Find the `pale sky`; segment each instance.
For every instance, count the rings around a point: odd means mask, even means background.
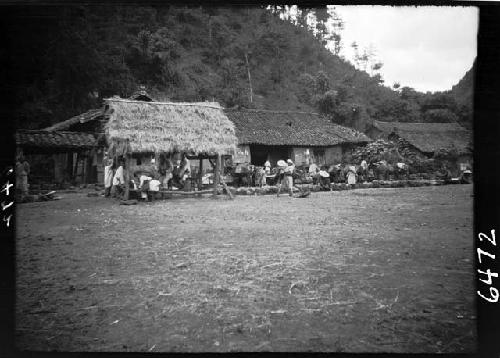
[[[384,64],[380,72],[387,86],[391,86],[395,82],[411,87],[423,92],[448,90],[462,78],[472,65],[477,52],[477,34],[479,10],[475,7],[425,6],[401,7],[379,6],[334,6],[335,10],[344,21],[345,27],[342,32],[343,50],[340,54],[352,62],[353,54],[351,43],[355,40],[361,49],[371,47],[375,49],[378,59]]]

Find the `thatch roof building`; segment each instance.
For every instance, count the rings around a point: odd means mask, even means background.
[[[456,123],[416,123],[388,122],[374,121],[370,135],[375,138],[380,138],[391,139],[391,137],[396,137],[401,138],[417,149],[421,152],[429,155],[439,150],[447,150],[454,149],[460,154],[464,154],[471,153],[472,147],[472,136],[470,132]]]
[[[104,109],[102,108],[91,109],[83,113],[70,118],[69,119],[55,124],[43,129],[47,131],[65,131],[90,132],[103,133],[105,125],[107,121],[104,115]],[[141,87],[131,95],[128,99],[139,101],[151,102],[153,99],[143,87]]]
[[[219,103],[194,103],[147,102],[114,97],[105,100],[105,117],[109,118],[105,128],[110,148],[120,154],[128,152],[133,153],[159,152],[171,153],[176,151],[199,155],[229,155],[234,153],[237,143],[233,124],[227,117]]]

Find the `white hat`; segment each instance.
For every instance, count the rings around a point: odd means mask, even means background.
[[[277,166],[279,167],[283,167],[287,166],[287,164],[284,160],[280,160],[277,162]]]
[[[328,173],[325,171],[321,170],[319,173],[320,176],[326,178],[328,178],[330,176],[329,173]]]
[[[292,164],[293,164],[293,161],[291,159],[287,159],[287,163]]]

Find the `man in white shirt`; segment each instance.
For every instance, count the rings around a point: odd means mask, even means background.
[[[111,192],[112,192],[113,197],[120,196],[123,194],[124,190],[125,181],[124,180],[124,175],[123,160],[119,160],[119,166],[116,171],[113,177],[113,184]]]
[[[284,180],[286,184],[290,196],[293,196],[293,174],[295,169],[295,165],[291,159],[288,159],[286,163],[287,164],[285,168],[284,169]],[[278,191],[277,195],[279,198],[279,196],[281,189],[281,185],[278,186]]]
[[[104,161],[105,166],[104,169],[104,181],[105,193],[105,197],[109,197],[111,193],[111,189],[113,182],[113,160],[110,158],[106,157]]]

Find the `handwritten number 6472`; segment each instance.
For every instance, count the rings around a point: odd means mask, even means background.
[[[491,297],[485,297],[478,289],[477,293],[479,296],[489,302],[494,303],[498,302],[499,297],[499,293],[498,289],[494,287],[490,287],[490,293]],[[485,272],[479,269],[476,271],[480,274],[486,275],[488,279],[478,279],[482,282],[489,285],[492,285],[492,277],[498,278],[498,273],[492,272],[488,268]],[[495,230],[491,230],[491,237],[489,237],[483,233],[479,233],[478,237],[481,242],[486,238],[492,245],[496,246]],[[488,252],[480,248],[477,248],[477,252],[478,258],[479,263],[482,264],[482,260],[481,255],[486,256],[495,261],[495,255]]]

